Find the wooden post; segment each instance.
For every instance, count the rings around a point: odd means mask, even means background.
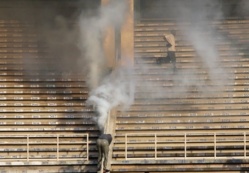
[[[121,28],[121,64],[124,65],[133,65],[134,63],[134,0],[127,0],[128,6],[127,14],[123,25]]]
[[[104,55],[107,60],[107,65],[110,69],[111,68],[115,67],[116,63],[115,56],[115,31],[114,26],[108,26],[105,30],[103,40],[103,45]],[[102,6],[106,5],[111,1],[109,0],[101,0],[101,4]]]

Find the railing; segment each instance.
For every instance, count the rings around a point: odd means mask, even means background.
[[[218,132],[220,133],[212,132],[203,133],[193,132],[186,133],[178,133],[174,134],[164,133],[129,133],[125,134],[125,160],[148,159],[162,159],[166,160],[189,159],[246,159],[249,157],[249,151],[247,151],[247,147],[249,148],[249,144],[247,145],[247,141],[249,141],[248,132]]]
[[[27,161],[34,160],[54,160],[58,161],[65,160],[89,160],[89,136],[86,132],[85,134],[69,135],[58,134],[54,135],[51,134],[45,135],[0,135],[0,143],[1,149],[0,155],[1,161],[8,160],[23,160]],[[82,154],[74,157],[68,156],[60,156],[61,152],[67,153],[74,152],[79,152]],[[11,158],[7,156],[13,153]],[[44,153],[44,155],[38,155],[38,153]],[[73,146],[73,148],[67,147],[69,146]],[[76,144],[77,148],[74,148]],[[84,147],[82,150],[82,145]],[[60,146],[65,145],[62,147]],[[31,155],[32,152],[32,157]]]

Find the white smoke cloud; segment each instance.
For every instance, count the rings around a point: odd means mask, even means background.
[[[132,69],[126,68],[121,68],[114,70],[111,74],[104,78],[99,87],[98,87],[90,93],[90,96],[87,101],[87,104],[92,105],[95,109],[98,115],[95,119],[98,125],[100,130],[103,131],[108,115],[109,111],[113,108],[117,106],[119,106],[124,110],[125,110],[130,107],[134,100],[135,81],[133,80],[132,73],[133,75]]]
[[[209,1],[195,2],[194,7],[198,11],[193,11],[191,16],[192,18],[189,24],[181,28],[181,32],[183,33],[185,37],[191,44],[196,52],[198,59],[201,60],[202,64],[206,70],[209,77],[209,81],[215,85],[209,86],[202,87],[197,88],[202,92],[207,92],[211,89],[215,87],[215,91],[222,90],[223,86],[230,80],[228,76],[228,68],[224,68],[221,64],[222,64],[223,58],[220,53],[219,49],[220,43],[224,43],[228,41],[223,36],[217,29],[213,24],[212,21],[223,20],[224,18],[222,10],[222,4],[218,1],[211,0]],[[182,12],[186,9],[182,8]],[[181,17],[184,19],[186,17]]]
[[[222,10],[222,5],[220,1],[210,0],[198,1],[194,0],[196,1],[192,1],[192,4],[184,4],[175,2],[173,5],[180,12],[177,16],[177,22],[180,24],[184,20],[185,25],[179,25],[179,33],[183,35],[181,37],[186,39],[194,49],[196,56],[195,60],[199,62],[200,66],[205,67],[202,69],[206,69],[206,71],[210,85],[205,85],[205,83],[200,81],[192,80],[194,86],[196,86],[198,91],[204,93],[208,93],[213,90],[221,91],[225,84],[229,82],[230,79],[228,75],[230,70],[221,65],[224,57],[222,57],[219,48],[223,44],[221,43],[229,42],[220,32],[214,24],[213,26],[213,21],[218,21],[224,19],[224,14]],[[229,52],[232,53],[232,51]]]

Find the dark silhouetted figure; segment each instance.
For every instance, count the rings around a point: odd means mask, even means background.
[[[173,70],[176,71],[176,63],[175,50],[176,52],[175,43],[175,38],[176,32],[174,31],[172,31],[168,34],[164,34],[164,36],[163,37],[166,43],[167,51],[167,56],[162,58],[157,58],[157,64],[167,63],[171,62],[173,66]]]
[[[104,171],[104,173],[106,173],[110,171],[107,169],[108,157],[109,151],[109,147],[112,141],[112,137],[111,134],[102,134],[102,136],[101,134],[97,140],[98,157],[98,171],[102,170],[101,169],[102,158],[103,159],[104,159],[103,167]]]

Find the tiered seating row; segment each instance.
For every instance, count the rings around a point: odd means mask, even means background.
[[[54,172],[52,173],[58,172],[56,173],[63,172],[71,172],[69,173],[78,172],[96,172],[96,163],[87,161],[88,162],[80,162],[70,161],[72,162],[66,161],[59,161],[61,162],[51,161],[53,162],[46,161],[40,162],[36,161],[32,163],[36,163],[33,165],[31,164],[28,166],[24,166],[21,164],[19,165],[17,164],[21,162],[16,162],[16,166],[14,167],[10,164],[9,164],[2,166],[1,167],[1,172],[6,173],[10,173],[17,172],[18,169],[18,172],[26,173],[30,172],[35,173],[47,173]],[[44,166],[34,166],[36,164],[37,165],[37,163],[41,163],[39,164]],[[25,164],[28,165],[28,164],[29,163]]]
[[[41,160],[45,159],[47,160],[51,159],[59,161],[60,160],[70,159],[71,160],[78,160],[80,159],[85,160],[89,160],[89,145],[88,134],[83,134],[79,135],[8,135],[4,135],[0,136],[1,139],[0,146],[1,144],[0,155],[1,160],[10,160],[12,159],[25,160],[27,161],[36,159],[37,160]]]
[[[247,29],[249,25],[249,21],[247,20],[243,20],[245,21],[234,21],[230,23],[222,23],[218,25],[217,26],[218,30],[219,30],[224,33],[225,33],[226,36],[232,39],[234,39],[234,42],[241,43],[247,43],[249,41],[248,34],[248,29]],[[245,46],[240,46],[242,47],[246,46],[244,45]]]
[[[120,147],[115,149],[121,150],[125,149],[125,160],[154,159],[179,159],[177,160],[184,159],[223,159],[227,157],[235,158],[240,159],[238,158],[246,159],[248,156],[247,146],[248,138],[248,134],[244,132],[245,133],[231,133],[227,132],[221,133],[205,133],[207,132],[200,133],[191,132],[187,133],[176,133],[172,134],[164,133],[128,133],[125,135],[125,139],[120,138],[116,141],[120,142]],[[117,152],[116,156],[120,154],[119,158],[122,157],[123,152]],[[121,146],[124,139],[125,141],[125,145]]]
[[[140,173],[148,172],[151,173],[163,172],[168,173],[174,172],[175,173],[185,172],[192,173],[196,173],[200,172],[207,173],[212,172],[241,173],[241,170],[246,172],[248,169],[249,165],[245,163],[246,164],[226,163],[218,163],[220,164],[214,163],[216,164],[189,163],[185,164],[179,163],[174,164],[170,163],[156,163],[158,164],[152,163],[153,164],[148,163],[147,162],[146,167],[142,164],[136,163],[134,164],[127,162],[126,163],[118,165],[113,166],[113,172],[117,173],[119,172]]]

